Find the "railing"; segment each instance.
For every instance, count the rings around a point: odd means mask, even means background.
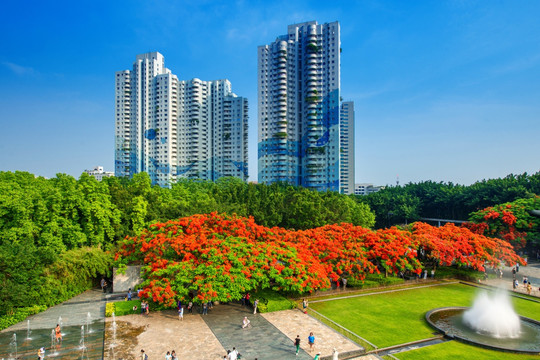
[[[378,348],[377,346],[365,339],[359,335],[351,331],[318,312],[308,307],[308,311],[309,315],[310,315],[349,339],[365,349],[367,351],[373,350]]]

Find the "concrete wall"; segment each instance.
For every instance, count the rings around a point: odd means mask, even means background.
[[[113,292],[127,292],[130,287],[133,290],[136,285],[142,282],[141,274],[141,270],[142,266],[128,266],[124,274],[117,272],[117,268],[113,268]]]

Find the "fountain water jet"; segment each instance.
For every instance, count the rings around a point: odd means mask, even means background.
[[[27,320],[27,335],[26,340],[31,340],[30,334],[31,336],[30,324],[30,320]]]
[[[463,322],[474,330],[478,332],[490,335],[497,338],[515,338],[519,337],[521,327],[519,317],[515,312],[510,301],[510,299],[506,292],[500,290],[491,296],[484,292],[480,293],[475,300],[472,307],[463,313]]]
[[[87,313],[86,326],[86,332],[87,334],[91,333],[90,324],[91,320],[91,316],[90,312]]]
[[[491,298],[485,293],[479,295],[475,300],[472,308],[454,307],[437,308],[428,312],[425,317],[429,324],[443,333],[447,337],[469,343],[499,350],[535,354],[540,353],[540,321],[516,315],[506,294],[497,294]]]
[[[9,359],[17,359],[18,357],[17,344],[17,340],[16,333],[13,333],[13,335],[9,344],[10,353],[9,355]]]

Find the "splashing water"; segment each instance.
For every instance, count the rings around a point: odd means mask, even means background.
[[[80,345],[80,349],[84,349],[83,350],[86,348],[85,343],[85,333],[84,326],[85,325],[81,326],[81,338],[79,343]]]
[[[89,311],[87,314],[86,325],[86,333],[88,334],[92,332],[90,326],[91,319],[91,315]]]
[[[10,353],[9,355],[9,359],[16,359],[18,358],[17,343],[17,338],[15,333],[14,333],[9,344],[9,349]]]
[[[31,336],[30,324],[30,320],[27,320],[27,335],[26,339],[29,340],[31,340],[30,334]]]
[[[501,290],[496,292],[492,297],[485,292],[480,293],[474,301],[473,306],[463,314],[463,319],[464,323],[477,332],[487,334],[496,338],[515,338],[519,337],[520,331],[520,321],[519,317],[515,312],[511,304],[508,294]]]

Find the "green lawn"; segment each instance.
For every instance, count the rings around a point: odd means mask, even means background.
[[[380,347],[384,347],[432,337],[436,330],[430,327],[425,320],[425,313],[433,308],[449,306],[470,306],[478,290],[470,286],[459,284],[444,285],[400,291],[391,293],[384,293],[353,298],[315,303],[311,302],[310,307],[364,338]],[[513,298],[516,311],[521,315],[540,320],[540,304],[520,299]]]
[[[447,342],[410,351],[396,354],[393,355],[400,360],[413,360],[424,359],[437,360],[460,359],[489,360],[524,360],[531,359],[538,360],[540,356],[519,354],[490,350],[454,341]]]

